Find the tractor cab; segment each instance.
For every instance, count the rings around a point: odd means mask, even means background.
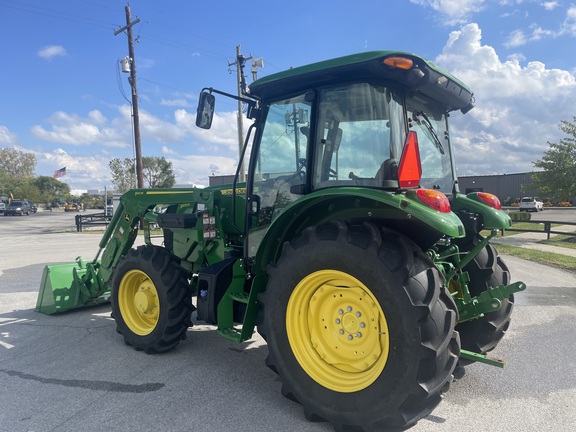
[[[257,258],[260,245],[268,229],[280,215],[289,215],[280,224],[284,229],[291,228],[298,232],[298,224],[289,226],[299,211],[285,213],[287,206],[301,207],[309,219],[311,207],[305,201],[314,202],[315,217],[320,223],[327,207],[359,207],[351,199],[362,191],[371,191],[373,197],[362,202],[363,210],[358,212],[342,209],[340,217],[363,217],[369,206],[389,209],[379,216],[384,220],[397,220],[405,215],[394,210],[400,203],[389,198],[396,194],[418,189],[423,203],[436,211],[450,212],[449,198],[457,190],[448,123],[449,112],[456,110],[467,112],[474,107],[472,93],[464,84],[432,63],[412,54],[388,51],[375,51],[321,62],[261,78],[246,88],[245,98],[239,98],[248,105],[248,117],[255,120],[249,131],[245,146],[252,139],[246,186],[233,188],[235,194],[246,194],[246,218],[242,222],[247,238],[245,253],[247,259]],[[214,89],[205,89],[201,94],[196,125],[209,129],[214,109]],[[427,247],[445,234],[457,237],[463,235],[461,221],[455,217],[453,230],[437,230],[432,236],[419,236]],[[411,221],[398,228],[403,233],[417,233]],[[337,198],[321,200],[315,199],[318,194],[344,195],[343,202]],[[262,263],[272,257],[263,251]],[[279,251],[268,251],[274,257]]]
[[[296,199],[300,195],[328,188],[341,187],[364,187],[392,191],[418,186],[451,194],[455,178],[452,161],[445,107],[433,101],[407,94],[399,89],[381,84],[362,82],[321,89],[317,92],[309,92],[286,99],[272,102],[266,106],[266,120],[257,134],[259,146],[254,147],[252,159],[256,161],[250,176],[254,181],[254,187],[265,189],[262,199],[274,196],[285,204]],[[408,144],[415,146],[416,152],[404,151]],[[410,175],[418,173],[421,177],[412,179]]]

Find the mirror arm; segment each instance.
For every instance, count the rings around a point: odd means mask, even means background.
[[[211,93],[215,93],[226,96],[241,102],[246,103],[253,107],[255,106],[257,101],[254,99],[245,98],[241,97],[221,91],[218,90],[211,87],[209,88],[203,88],[201,92],[208,91]]]

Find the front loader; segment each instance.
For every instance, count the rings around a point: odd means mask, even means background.
[[[307,419],[329,421],[337,431],[372,431],[405,429],[432,412],[451,383],[456,369],[476,361],[503,367],[503,362],[486,356],[503,337],[510,324],[515,293],[525,289],[523,282],[511,282],[509,270],[489,241],[512,223],[495,196],[481,191],[464,195],[459,191],[448,124],[449,116],[456,111],[467,112],[474,107],[471,89],[433,63],[412,54],[390,51],[373,51],[325,61],[267,76],[243,87],[243,97],[207,88],[200,93],[196,125],[207,130],[211,127],[217,94],[246,103],[250,125],[234,182],[225,186],[183,189],[134,189],[124,194],[93,261],[45,267],[36,310],[50,315],[110,300],[118,331],[129,345],[149,353],[169,351],[186,336],[193,319],[217,326],[217,333],[237,343],[252,338],[255,328],[269,346],[268,366],[281,377],[283,395],[302,404]],[[145,245],[131,248],[142,226]],[[245,183],[240,169],[248,161]],[[159,239],[150,227],[158,227],[162,233]]]

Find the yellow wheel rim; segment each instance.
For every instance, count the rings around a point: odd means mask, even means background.
[[[378,301],[369,289],[357,279],[344,272],[333,270],[322,270],[313,273],[302,279],[291,294],[286,313],[286,328],[290,346],[299,364],[314,381],[331,390],[348,393],[362,390],[371,385],[383,371],[389,355],[390,336],[386,319]]]
[[[132,332],[141,336],[145,336],[151,333],[157,325],[160,311],[160,307],[158,293],[154,284],[148,276],[143,272],[139,270],[129,270],[123,277],[120,283],[118,294],[118,301],[119,307],[123,320]]]

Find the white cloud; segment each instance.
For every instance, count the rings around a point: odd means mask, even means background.
[[[177,179],[176,184],[187,184],[199,186],[204,186],[208,185],[208,177],[213,174],[216,175],[230,175],[235,173],[238,161],[236,156],[227,157],[223,156],[193,155],[189,155],[168,159],[172,164]]]
[[[576,36],[576,5],[571,5],[568,9],[566,15],[565,21],[563,23],[562,28],[562,32],[568,34],[572,36]]]
[[[6,126],[0,125],[0,145],[9,146],[15,145],[17,142],[17,136],[9,130]]]
[[[508,37],[504,43],[504,46],[508,48],[512,48],[524,45],[526,44],[526,37],[524,33],[520,30],[514,30]]]
[[[185,99],[183,98],[178,98],[176,99],[170,99],[172,100],[162,99],[160,103],[160,104],[164,106],[183,107],[188,108],[192,106],[192,104]]]
[[[571,5],[567,10],[564,20],[557,29],[547,29],[535,24],[529,25],[529,36],[521,30],[516,30],[512,32],[504,43],[504,46],[509,47],[516,47],[527,44],[528,42],[537,41],[548,38],[556,39],[556,38],[567,35],[569,36],[576,37],[576,5]],[[554,4],[558,2],[550,2]]]
[[[532,162],[538,160],[548,148],[548,141],[555,142],[562,136],[558,129],[559,120],[569,119],[573,110],[573,101],[576,97],[576,79],[570,72],[558,69],[548,69],[542,62],[532,61],[523,67],[517,58],[501,61],[493,47],[482,44],[480,27],[473,23],[451,33],[441,55],[435,61],[469,85],[475,93],[477,107],[464,116],[452,115],[453,137],[456,148],[456,157],[459,174],[478,174],[523,172],[533,170]]]
[[[63,57],[67,55],[67,50],[63,46],[57,45],[50,45],[44,47],[37,52],[37,55],[42,58],[47,60],[51,60],[53,58],[58,56]]]
[[[215,113],[211,129],[206,130],[196,127],[195,122],[196,115],[185,110],[181,109],[175,112],[176,123],[190,135],[203,143],[198,149],[200,153],[211,153],[215,152],[217,148],[224,148],[237,154],[238,150],[237,118],[236,112],[225,112]],[[245,118],[244,129],[245,134],[250,123]]]
[[[130,137],[129,130],[125,133],[126,125],[119,127],[117,119],[110,123],[102,113],[97,110],[90,111],[87,117],[83,118],[75,114],[70,114],[60,111],[55,113],[45,121],[51,126],[48,129],[40,125],[36,125],[31,128],[31,133],[34,137],[45,141],[76,146],[100,145],[108,147],[125,147],[130,145]],[[128,127],[130,125],[128,117]]]
[[[177,152],[174,150],[166,146],[162,146],[161,150],[162,154],[170,156],[177,156]]]
[[[162,143],[176,143],[181,142],[185,132],[175,124],[161,119],[144,110],[139,110],[140,127],[140,131],[143,139],[149,140]],[[131,113],[131,108],[127,104],[119,108],[123,116],[128,121],[130,121]]]
[[[543,8],[550,11],[554,9],[560,5],[558,1],[548,1],[541,3],[541,4]]]
[[[472,14],[481,11],[483,8],[485,0],[410,0],[411,3],[431,8],[445,17],[445,23],[451,25],[466,22]]]
[[[561,34],[561,30],[560,32],[555,32],[551,30],[544,29],[538,26],[533,25],[535,26],[531,26],[532,34],[530,40],[533,41],[541,40],[541,39],[549,37],[555,38]]]
[[[61,179],[76,189],[93,189],[109,182],[109,173],[108,162],[115,157],[132,157],[133,140],[132,136],[131,109],[130,105],[116,107],[119,116],[109,119],[98,110],[91,111],[85,116],[58,111],[48,118],[43,125],[36,125],[31,128],[31,133],[35,138],[52,143],[84,147],[82,153],[90,152],[89,155],[79,155],[80,150],[74,153],[68,153],[60,148],[53,151],[38,152],[37,172],[41,175],[51,175],[54,170],[63,166],[67,166],[67,176]],[[157,156],[163,155],[174,164],[178,184],[208,185],[208,176],[213,173],[220,174],[233,174],[238,160],[237,120],[235,112],[220,112],[215,115],[211,130],[207,131],[195,127],[195,114],[182,109],[174,110],[172,120],[161,119],[144,110],[139,111],[142,148],[146,155]],[[7,129],[0,126],[0,140],[16,139]],[[244,132],[246,133],[251,122],[245,119]]]
[[[518,63],[526,60],[526,57],[521,53],[513,53],[507,57],[509,61],[518,62]]]
[[[70,153],[61,148],[58,148],[48,152],[36,152],[37,163],[36,172],[41,174],[50,176],[53,171],[62,167],[66,167],[66,176],[59,179],[59,180],[68,184],[74,189],[92,189],[110,187],[110,170],[108,165],[109,161],[116,156],[103,150],[99,150],[89,155],[83,155],[75,153]]]

